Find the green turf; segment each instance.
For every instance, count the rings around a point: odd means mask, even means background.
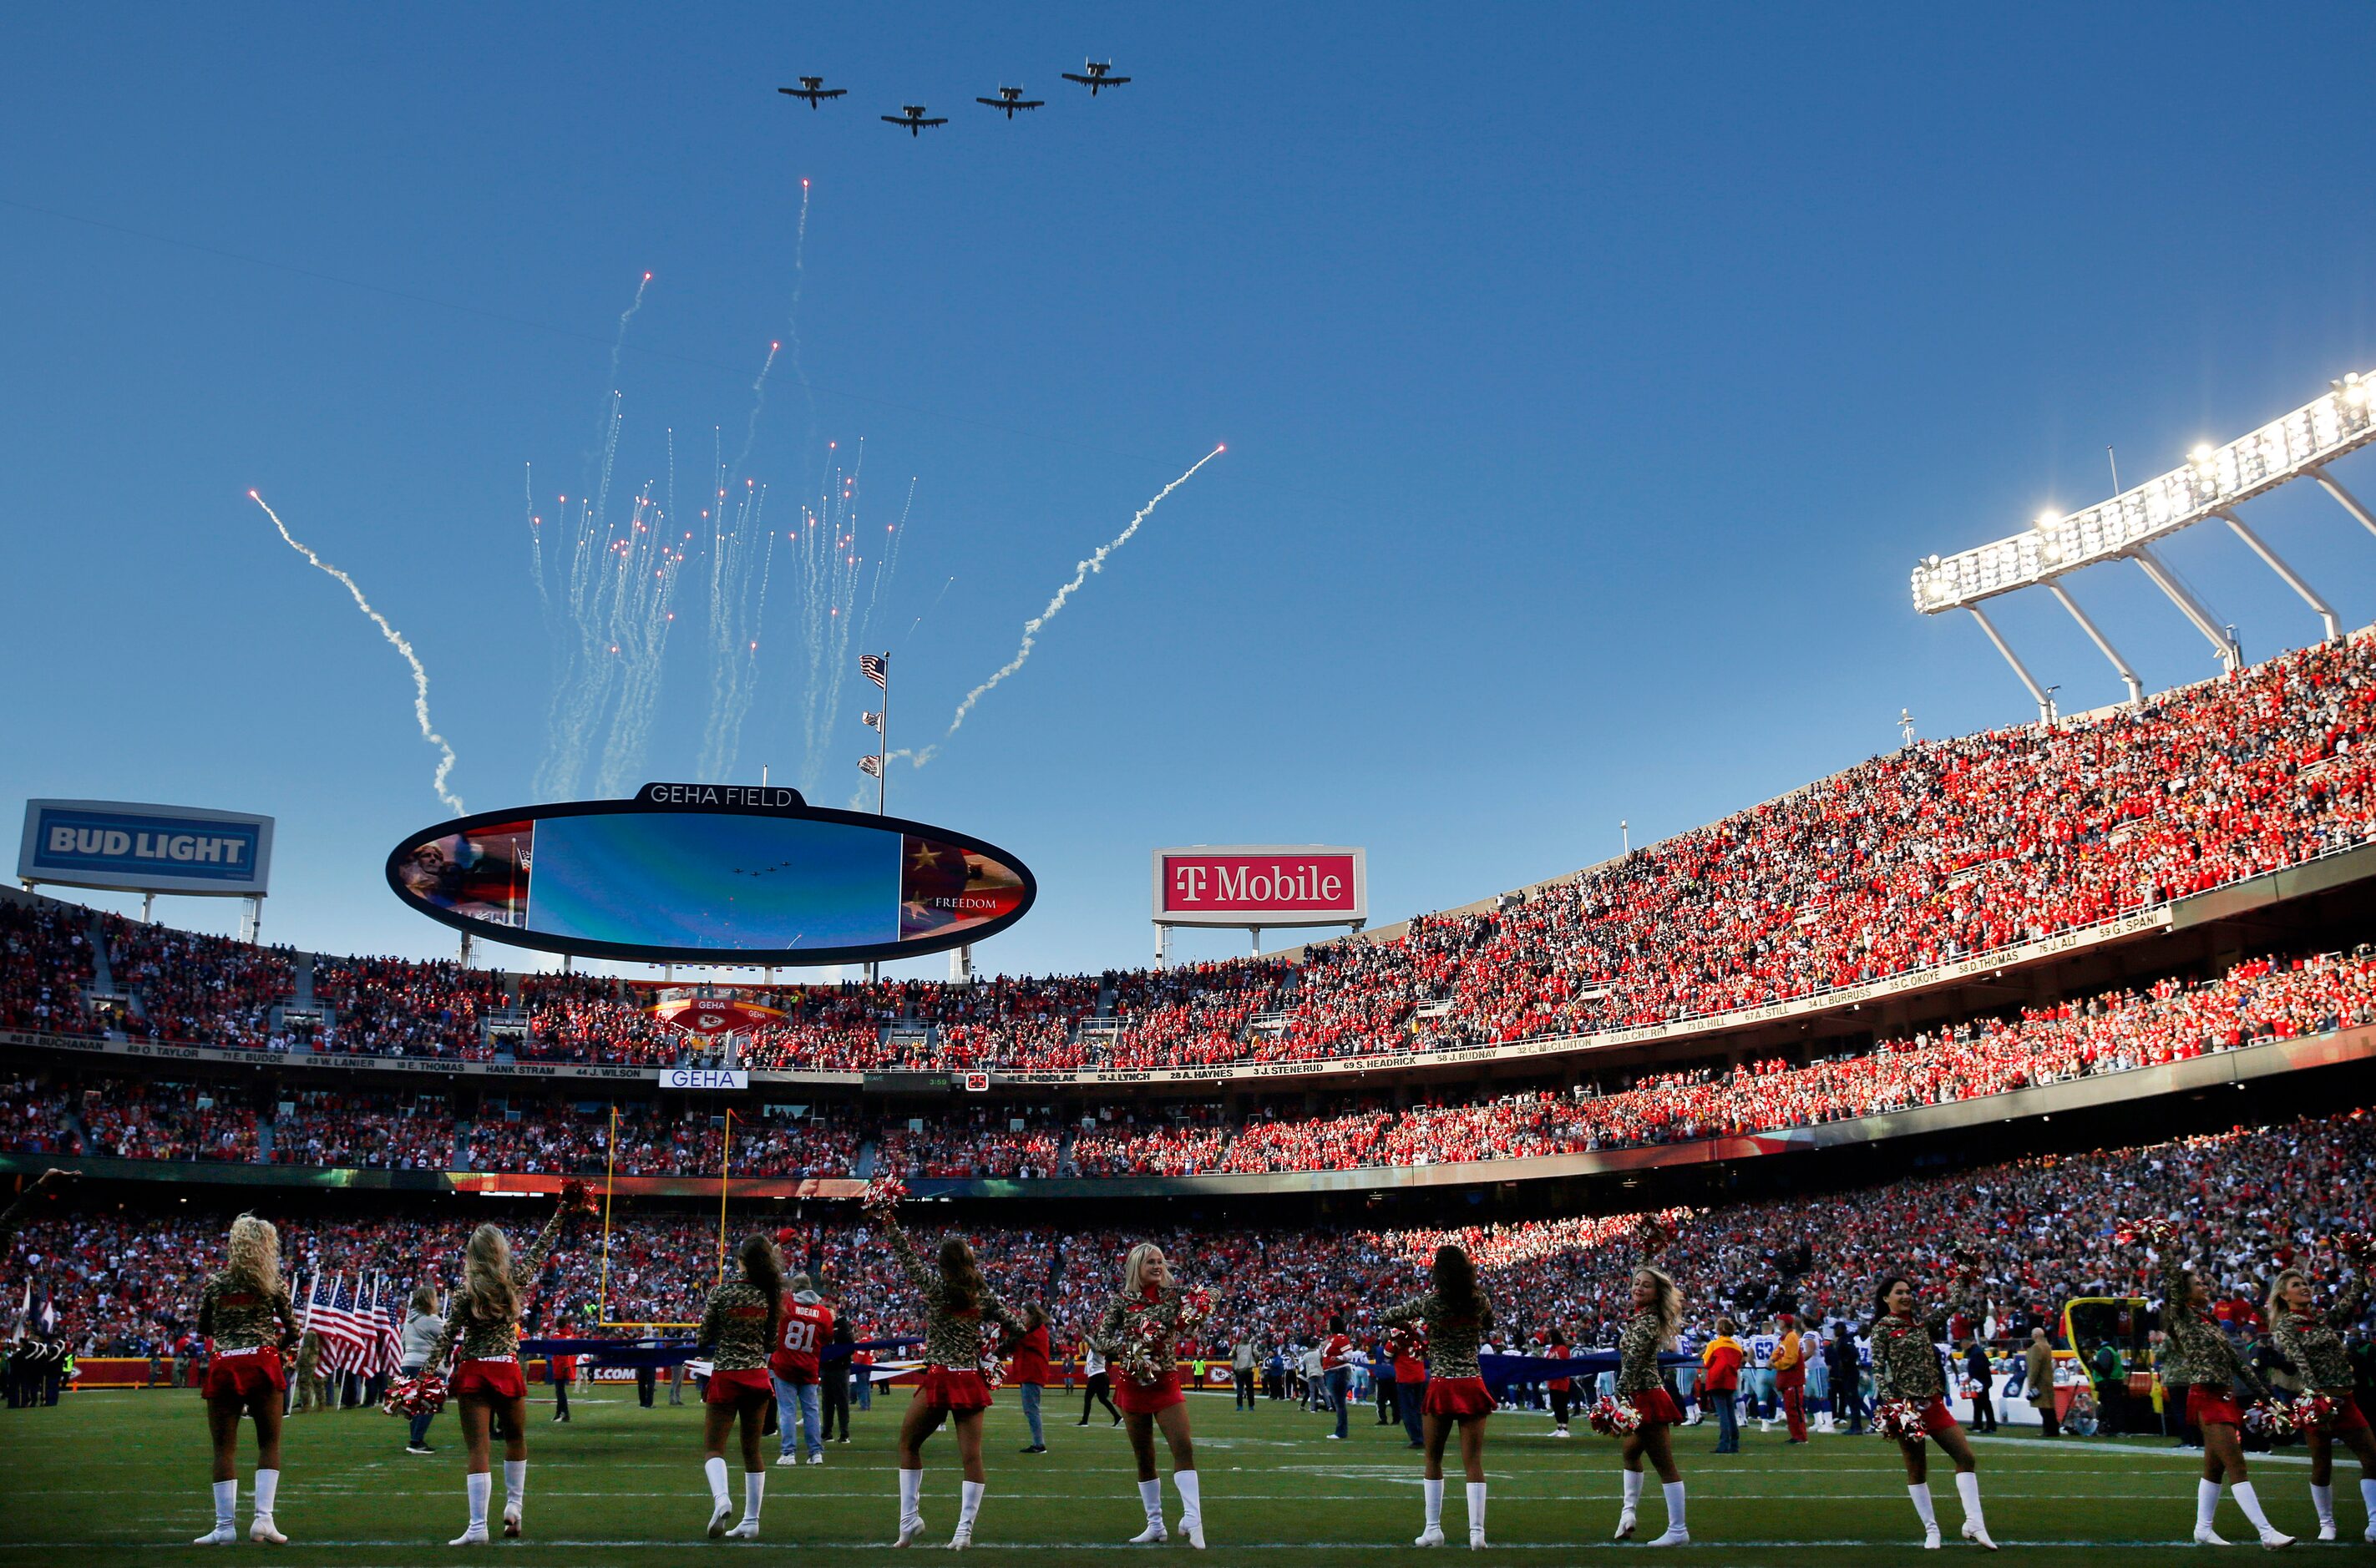
[[[897,1512],[890,1448],[900,1401],[879,1398],[822,1467],[772,1470],[761,1543],[707,1542],[696,1408],[638,1409],[631,1389],[605,1387],[577,1400],[572,1425],[551,1424],[549,1404],[534,1406],[526,1540],[457,1551],[444,1545],[465,1523],[461,1455],[452,1417],[439,1417],[429,1458],[405,1454],[401,1424],[374,1410],[315,1414],[289,1421],[279,1521],[292,1543],[276,1551],[245,1543],[252,1450],[243,1445],[239,1546],[194,1550],[185,1543],[211,1523],[202,1410],[189,1394],[95,1393],[71,1397],[65,1408],[0,1413],[0,1566],[65,1562],[154,1563],[267,1555],[290,1563],[374,1568],[485,1556],[545,1563],[641,1564],[701,1552],[873,1548],[886,1543]],[[1285,1567],[1348,1553],[1422,1559],[1408,1544],[1420,1525],[1419,1468],[1400,1432],[1357,1410],[1349,1442],[1328,1442],[1325,1421],[1280,1403],[1239,1415],[1223,1397],[1193,1403],[1213,1559]],[[1895,1452],[1871,1438],[1821,1437],[1800,1449],[1750,1430],[1740,1456],[1713,1456],[1711,1427],[1679,1431],[1695,1546],[1669,1556],[1693,1563],[1897,1562],[1919,1543]],[[1978,1445],[1990,1525],[2006,1550],[2031,1562],[2147,1562],[2186,1538],[2198,1461],[2145,1442],[2040,1441],[2026,1432]],[[1079,1408],[1051,1390],[1050,1455],[1027,1457],[1012,1392],[1003,1392],[986,1428],[990,1490],[978,1529],[978,1550],[1109,1554],[1141,1524],[1127,1445],[1118,1430],[1072,1425]],[[1620,1483],[1614,1443],[1587,1436],[1553,1441],[1541,1416],[1509,1412],[1494,1419],[1488,1452],[1493,1546],[1533,1562],[1544,1554],[1642,1550],[1610,1542]],[[2260,1489],[2280,1527],[2307,1534],[2312,1525],[2304,1464],[2283,1457],[2254,1460]],[[956,1514],[955,1453],[945,1433],[926,1447],[926,1543],[945,1541]],[[2356,1465],[2345,1462],[2336,1487],[2346,1545],[2323,1550],[2363,1553]],[[1934,1462],[1933,1482],[1952,1553],[1975,1554],[1954,1538],[1960,1518],[1948,1466]],[[1654,1477],[1643,1506],[1643,1540],[1664,1526]],[[1447,1490],[1447,1532],[1466,1539],[1457,1475]],[[2218,1521],[2232,1540],[2251,1538],[2231,1503]]]

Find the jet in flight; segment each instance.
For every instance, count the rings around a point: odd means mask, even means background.
[[[998,98],[977,97],[976,102],[1001,110],[1011,122],[1015,112],[1021,110],[1033,110],[1043,105],[1044,101],[1023,99],[1023,88],[1000,86],[997,89]]]
[[[780,93],[807,101],[814,111],[823,100],[838,98],[846,95],[846,89],[824,89],[822,77],[802,76],[799,79],[802,86],[798,88],[785,87],[778,89]]]
[[[1111,68],[1111,62],[1085,61],[1085,74],[1063,73],[1063,79],[1087,86],[1094,99],[1102,88],[1124,84],[1132,79],[1127,77],[1114,77],[1108,75]]]
[[[912,138],[920,136],[921,127],[944,125],[947,123],[946,117],[925,117],[925,105],[903,105],[903,114],[899,116],[880,116],[886,123],[909,128]]]

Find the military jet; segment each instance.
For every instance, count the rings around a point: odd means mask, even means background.
[[[798,78],[802,86],[798,88],[785,87],[778,89],[780,93],[807,101],[814,111],[823,101],[845,96],[847,89],[824,89],[822,77],[804,76]]]
[[[903,114],[899,116],[881,116],[884,122],[909,128],[912,138],[919,136],[921,128],[944,125],[948,122],[945,117],[925,117],[924,105],[903,105]]]
[[[1087,74],[1063,73],[1063,79],[1087,86],[1094,99],[1102,88],[1124,84],[1132,79],[1127,77],[1114,77],[1108,75],[1111,68],[1111,62],[1085,61],[1084,70]]]
[[[997,89],[998,98],[977,97],[976,102],[1001,110],[1011,122],[1015,112],[1021,110],[1033,110],[1043,105],[1044,101],[1023,99],[1023,88],[1000,86]]]

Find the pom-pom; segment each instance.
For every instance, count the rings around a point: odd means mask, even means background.
[[[905,1182],[896,1174],[886,1172],[869,1181],[861,1197],[861,1206],[867,1213],[888,1214],[898,1202],[909,1195]]]
[[[1594,1432],[1610,1436],[1622,1436],[1637,1431],[1642,1421],[1641,1415],[1631,1403],[1613,1396],[1604,1396],[1595,1402],[1586,1414],[1587,1424]]]
[[[986,1384],[992,1391],[1002,1385],[1004,1371],[1000,1359],[993,1353],[985,1350],[980,1360],[979,1370]]]
[[[2256,1402],[2244,1412],[2244,1426],[2247,1431],[2261,1437],[2273,1439],[2292,1433],[2296,1426],[2294,1406],[2282,1400]]]
[[[585,1182],[573,1178],[563,1184],[559,1195],[560,1207],[565,1212],[592,1214],[599,1212],[599,1204]]]
[[[2295,1429],[2307,1432],[2331,1432],[2339,1413],[2334,1400],[2323,1394],[2310,1392],[2302,1395],[2292,1405],[2292,1417]]]
[[[2167,1245],[2176,1234],[2176,1226],[2165,1217],[2150,1216],[2123,1222],[2115,1230],[2115,1240],[2119,1244],[2128,1245],[2142,1241],[2157,1248]]]
[[[1656,1258],[1674,1241],[1674,1229],[1655,1215],[1645,1215],[1637,1221],[1634,1229],[1633,1237],[1636,1252],[1643,1258]]]
[[[1204,1324],[1211,1314],[1212,1303],[1208,1293],[1201,1289],[1186,1291],[1179,1300],[1177,1309],[1178,1328],[1183,1335],[1191,1333]]]
[[[382,1401],[383,1408],[389,1415],[408,1418],[438,1413],[446,1400],[446,1388],[443,1377],[434,1372],[424,1372],[410,1377],[399,1378],[390,1384]]]
[[[1921,1408],[1910,1401],[1903,1399],[1889,1399],[1878,1404],[1871,1414],[1871,1427],[1877,1435],[1903,1443],[1919,1442],[1929,1435]]]

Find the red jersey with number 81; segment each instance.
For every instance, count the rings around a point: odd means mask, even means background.
[[[819,1349],[827,1340],[834,1322],[833,1312],[820,1304],[802,1303],[788,1296],[784,1301],[778,1345],[769,1357],[769,1369],[790,1384],[813,1384],[819,1381]]]

